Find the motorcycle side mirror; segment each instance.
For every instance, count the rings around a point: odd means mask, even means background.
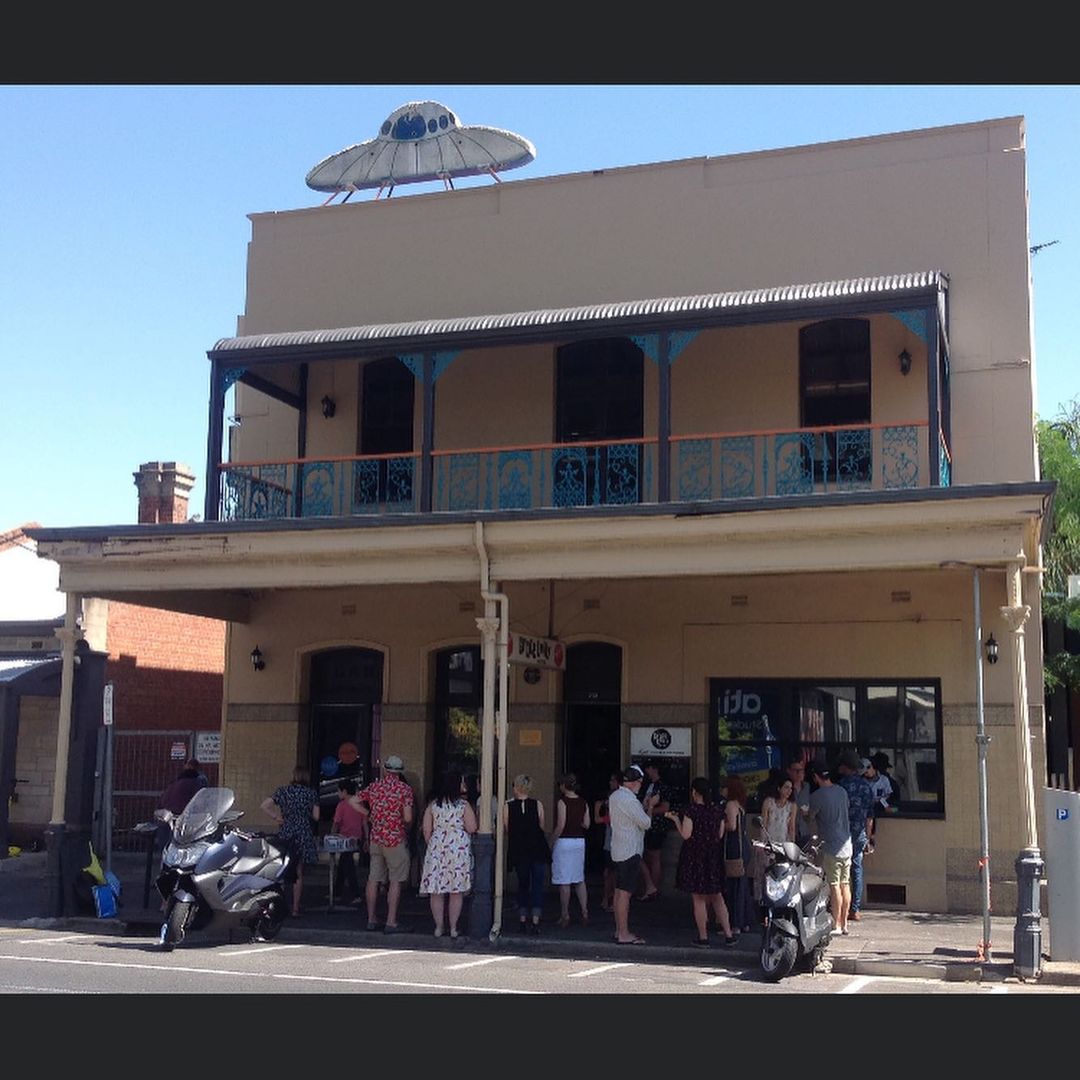
[[[237,810],[230,810],[221,815],[220,821],[225,822],[231,822],[237,820],[243,816],[245,812]]]
[[[173,819],[173,814],[168,809],[157,809],[154,813],[154,818],[159,821],[168,822]]]

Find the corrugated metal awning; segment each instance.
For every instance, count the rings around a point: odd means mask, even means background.
[[[795,317],[800,312],[843,306],[866,308],[867,304],[895,303],[909,308],[944,292],[948,286],[948,276],[939,270],[860,278],[699,295],[668,297],[561,308],[337,328],[250,335],[220,339],[208,353],[211,358],[235,364],[242,359],[274,359],[301,352],[327,354],[392,347],[399,350],[557,337],[561,334],[602,331],[607,323],[623,332],[680,327],[689,329],[758,316],[782,318]]]
[[[20,677],[45,665],[59,663],[60,659],[58,655],[54,653],[37,657],[13,659],[0,659],[0,684],[15,682]]]

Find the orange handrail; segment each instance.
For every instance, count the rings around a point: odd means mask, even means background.
[[[503,452],[508,451],[530,451],[584,447],[601,447],[619,445],[643,445],[654,444],[659,441],[656,436],[647,437],[614,439],[608,440],[541,443],[488,447],[432,449],[432,456],[446,456],[454,454]]]
[[[276,466],[280,465],[313,464],[364,461],[374,461],[408,457],[417,458],[421,457],[421,450],[403,452],[365,455],[351,455],[297,458],[257,461],[225,462],[220,463],[218,468],[222,470],[244,468]]]
[[[859,430],[876,430],[899,427],[929,427],[929,422],[925,420],[913,420],[896,422],[838,425],[784,429],[766,429],[731,432],[716,432],[710,433],[670,435],[671,442],[692,440],[747,437],[773,436],[783,434],[824,433]]]

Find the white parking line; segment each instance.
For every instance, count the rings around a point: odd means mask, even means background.
[[[515,960],[520,958],[516,956],[496,956],[447,966],[445,970],[449,971],[469,968],[504,961]]]
[[[866,976],[856,978],[850,983],[839,991],[837,992],[843,994],[860,992],[864,987],[875,981],[873,977]]]
[[[16,944],[57,944],[79,939],[85,935],[68,935],[66,936],[51,938],[35,938],[18,940]]]
[[[697,985],[704,986],[708,986],[717,985],[730,980],[731,977],[727,975],[721,975],[704,979]]]
[[[390,949],[385,949],[362,954],[356,954],[329,960],[328,962],[332,964],[336,964],[370,959],[392,955],[402,955],[414,952],[414,950]]]
[[[256,977],[289,982],[328,983],[337,985],[384,986],[426,990],[498,994],[529,995],[541,994],[545,991],[399,980],[351,978],[269,972]],[[0,955],[0,960],[21,963],[54,964],[74,966],[149,971],[175,974],[179,972],[202,976],[219,976],[250,981],[256,978],[250,971],[204,968],[167,964],[135,964],[120,962],[81,960],[13,955]]]
[[[257,953],[265,953],[272,951],[287,949],[292,949],[304,947],[302,944],[281,944],[277,945],[261,945],[253,948],[222,953],[219,955],[230,957],[239,956]]]
[[[567,977],[576,978],[586,977],[622,967],[631,966],[627,963],[611,963],[582,971],[572,973]]]
[[[1008,988],[1003,985],[1000,986],[996,986],[990,989],[989,993],[1000,994],[1008,994]]]

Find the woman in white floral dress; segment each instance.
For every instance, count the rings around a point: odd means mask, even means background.
[[[464,896],[472,887],[473,860],[470,836],[477,828],[476,815],[466,798],[466,790],[462,774],[454,772],[446,775],[439,791],[426,807],[422,823],[422,833],[427,844],[419,890],[428,894],[437,937],[443,936],[447,923],[451,939],[459,936],[457,925],[462,909]]]

